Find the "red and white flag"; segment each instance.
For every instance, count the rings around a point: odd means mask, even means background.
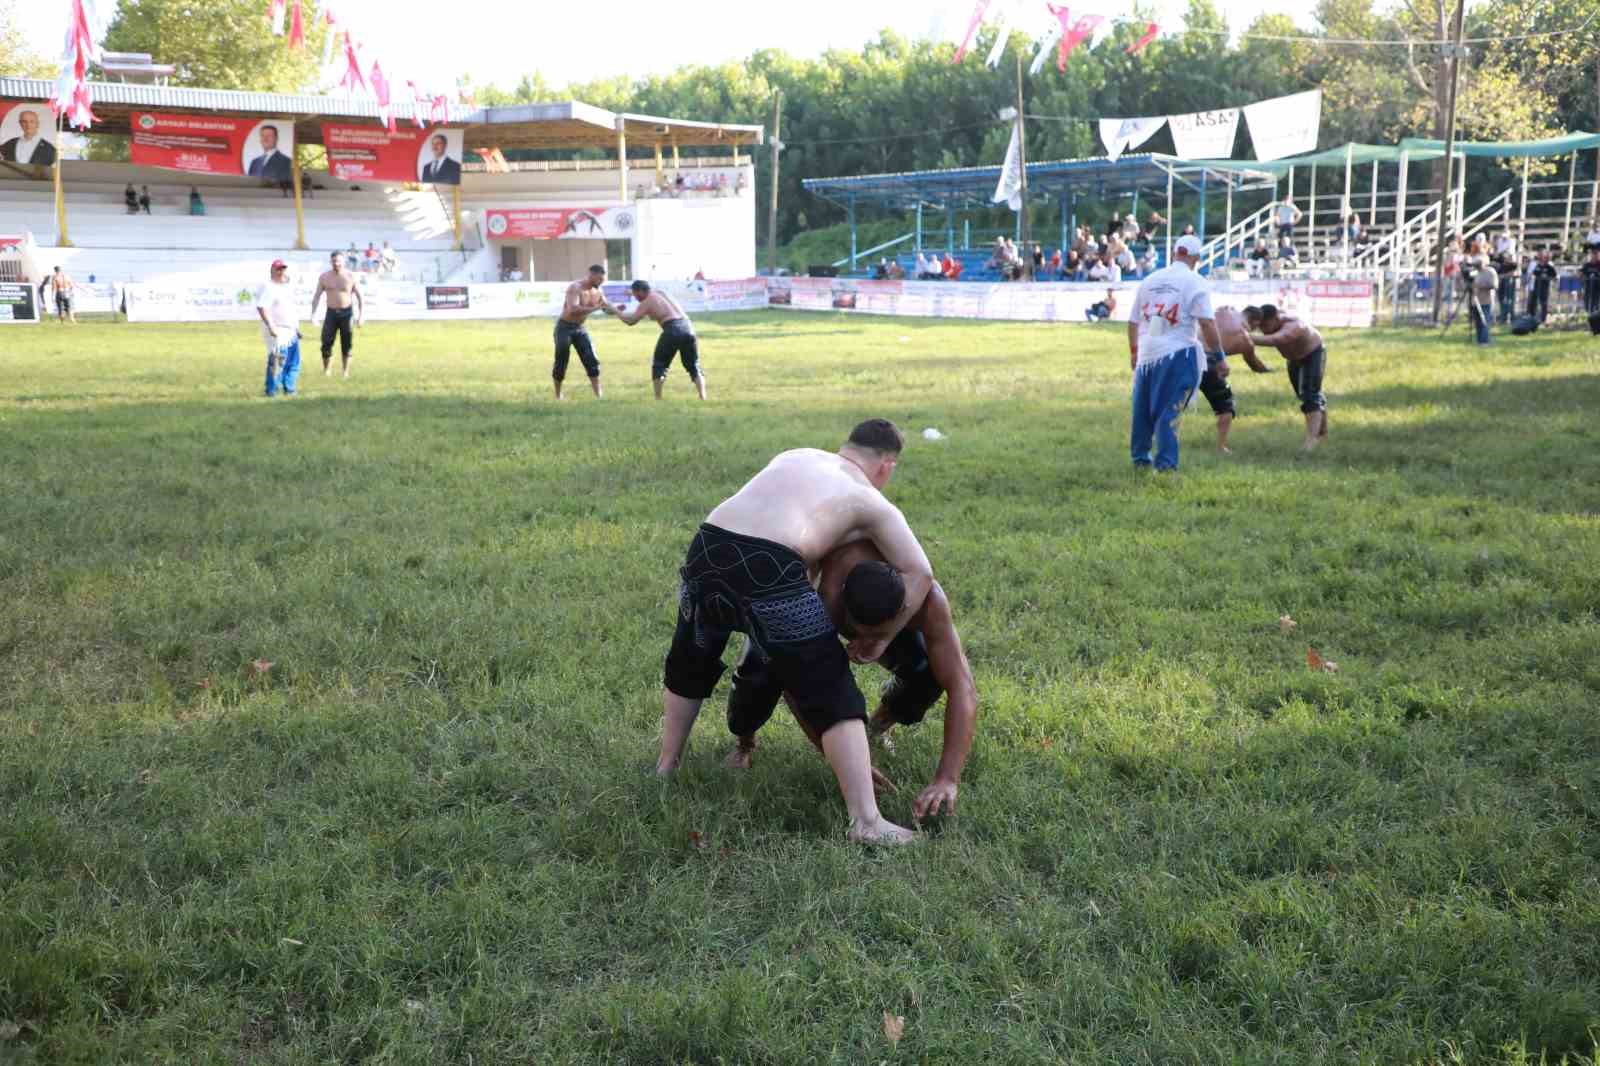
[[[292,0],[293,4],[290,14],[288,37],[288,48],[293,49],[300,49],[304,47],[305,42],[303,12],[303,0]]]
[[[380,117],[391,134],[396,131],[396,123],[392,114],[390,86],[382,71],[380,64],[374,60],[370,73],[370,84],[378,105]]]
[[[63,116],[68,124],[79,129],[88,128],[95,120],[91,105],[92,99],[88,78],[89,65],[99,60],[99,50],[93,37],[97,24],[91,0],[71,0],[70,20],[66,35],[62,66],[50,104],[56,113]]]
[[[413,99],[413,121],[418,128],[425,128],[424,112],[430,101],[429,97],[415,81],[408,79],[405,83],[411,91]]]
[[[954,57],[954,63],[959,64],[963,59],[977,31],[980,26],[992,0],[978,0],[962,41],[957,50]]]
[[[325,70],[332,62],[332,55],[337,33],[337,20],[331,9],[323,8],[323,16],[326,33],[324,41],[324,48],[322,60],[322,66]]]
[[[1159,33],[1158,23],[1149,22],[1142,36],[1126,49],[1127,54],[1134,55],[1140,53],[1151,43],[1155,40]]]
[[[287,0],[268,0],[268,19],[273,35],[283,36],[285,30],[285,19],[287,8]]]
[[[352,92],[367,87],[363,77],[358,56],[358,46],[348,30],[344,33],[344,47],[346,66],[345,72],[339,83],[340,87]]]

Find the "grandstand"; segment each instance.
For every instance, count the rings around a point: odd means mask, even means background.
[[[460,186],[338,180],[324,170],[301,170],[299,199],[288,188],[254,179],[67,158],[59,166],[68,241],[60,240],[52,169],[0,164],[0,231],[31,234],[38,267],[63,266],[77,277],[104,285],[221,283],[260,278],[265,260],[281,256],[301,271],[321,266],[332,250],[389,243],[398,256],[398,279],[428,282],[572,277],[582,264],[610,260],[620,274],[635,262],[685,279],[699,270],[727,278],[753,274],[755,209],[751,159],[739,149],[762,142],[762,128],[608,112],[571,102],[476,109],[452,117],[469,153],[523,149],[585,157],[513,164],[507,173],[491,173],[467,156]],[[147,109],[178,115],[262,116],[293,124],[296,145],[321,145],[324,120],[378,127],[377,104],[367,99],[203,90],[141,84],[97,83],[94,88],[97,123],[90,135],[127,135],[134,113]],[[594,210],[630,206],[627,235],[537,239],[489,234],[482,220],[489,209],[559,208]],[[45,101],[53,85],[40,80],[0,78],[0,103]],[[129,214],[122,196],[127,185],[150,188],[151,214]],[[189,189],[199,189],[206,213],[189,212]],[[401,124],[413,121],[409,101],[394,108]],[[723,155],[684,157],[680,149],[710,149]]]

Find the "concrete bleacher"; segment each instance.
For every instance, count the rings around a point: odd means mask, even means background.
[[[389,242],[400,258],[400,276],[435,278],[454,245],[452,224],[440,195],[431,189],[409,190],[402,186],[341,182],[319,172],[306,172],[309,194],[303,201],[307,249],[295,251],[294,201],[279,189],[252,179],[191,175],[114,163],[68,162],[64,173],[71,248],[55,248],[56,221],[52,183],[0,169],[0,229],[32,231],[41,257],[83,278],[93,275],[101,283],[135,283],[203,277],[210,282],[260,277],[265,263],[278,255],[296,264],[325,261],[331,250]],[[122,196],[129,182],[137,188],[149,186],[151,214],[128,214]],[[189,191],[198,187],[207,210],[204,216],[189,215]]]

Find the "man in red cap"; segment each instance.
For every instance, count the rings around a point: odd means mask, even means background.
[[[265,393],[268,398],[276,395],[280,387],[285,396],[295,394],[299,374],[300,360],[298,320],[294,295],[288,282],[288,265],[280,259],[273,261],[270,267],[270,280],[256,290],[255,307],[262,324],[262,331],[267,350]]]

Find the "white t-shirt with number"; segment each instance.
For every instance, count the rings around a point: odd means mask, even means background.
[[[1138,361],[1141,365],[1200,344],[1198,320],[1214,318],[1208,282],[1182,263],[1174,263],[1151,274],[1139,285],[1132,311],[1133,320],[1138,323],[1139,335]]]
[[[263,339],[270,344],[276,341],[280,346],[292,344],[298,331],[298,315],[293,291],[289,284],[268,281],[256,289],[255,308],[265,310],[267,321],[262,323]]]

